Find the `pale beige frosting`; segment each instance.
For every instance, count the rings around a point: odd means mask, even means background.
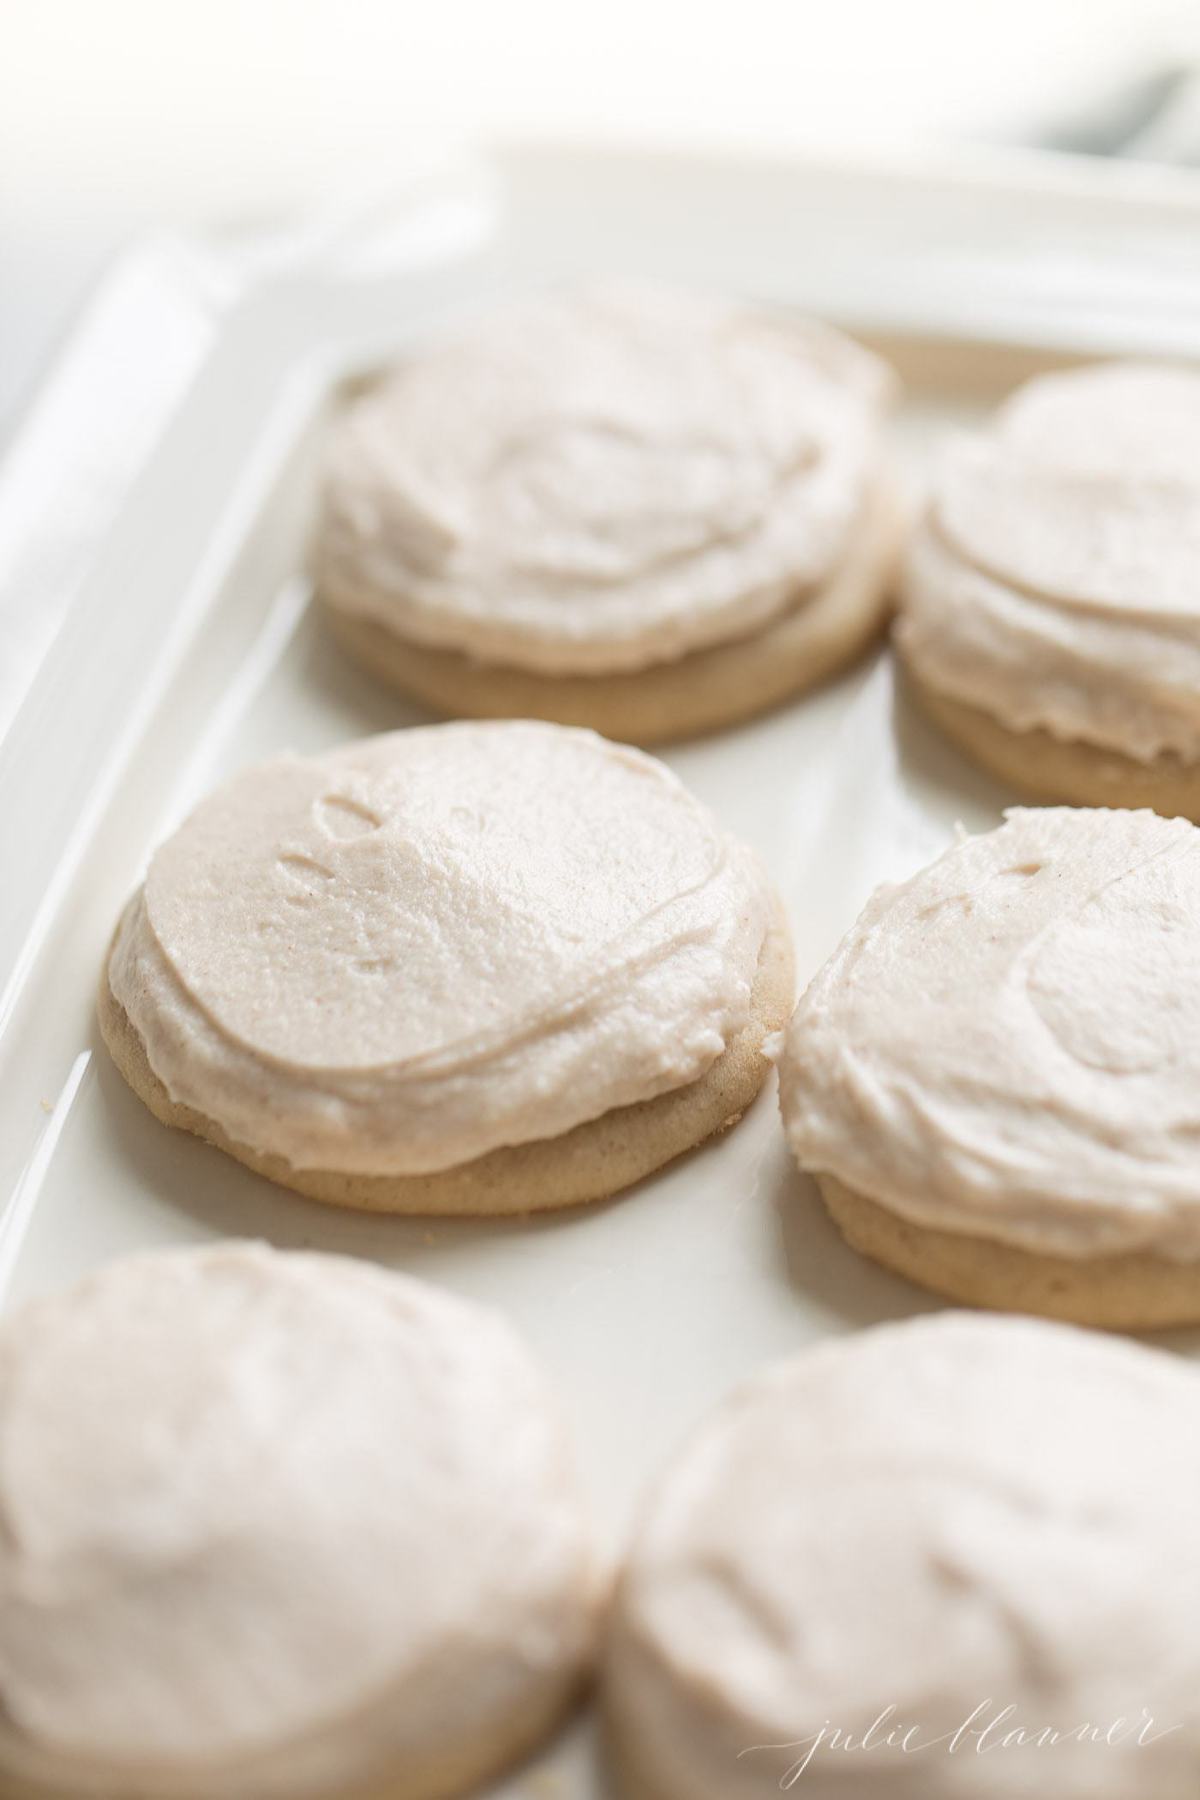
[[[319,581],[329,601],[416,641],[543,673],[597,673],[642,668],[754,630],[815,591],[839,566],[879,476],[882,418],[891,380],[881,362],[831,329],[765,306],[643,286],[611,285],[543,296],[495,311],[412,356],[384,384],[351,406],[334,429],[317,551]]]
[[[110,963],[110,980],[171,1097],[221,1124],[231,1138],[305,1168],[408,1174],[457,1166],[501,1145],[551,1138],[584,1121],[697,1080],[749,1018],[751,988],[773,909],[764,870],[659,761],[586,732],[530,722],[448,725],[385,735],[314,758],[283,757],[238,777],[201,805],[152,859],[143,891],[122,922]]]
[[[1200,373],[1118,363],[1042,378],[1019,390],[998,413],[988,436],[948,446],[937,476],[931,508],[910,552],[897,640],[919,677],[945,695],[980,707],[1012,730],[1041,729],[1148,761],[1167,751],[1194,762],[1200,753]]]
[[[228,1245],[132,1257],[14,1315],[0,1331],[0,1774],[43,1769],[78,1769],[81,1794],[102,1770],[123,1793],[252,1800],[340,1794],[389,1771],[411,1775],[568,1685],[589,1654],[595,1582],[592,1547],[560,1418],[542,1376],[503,1319],[423,1283],[348,1259]]]
[[[658,1800],[757,1800],[783,1789],[816,1800],[1150,1800],[1193,1800],[1200,1757],[1200,1566],[1193,1543],[1200,1496],[1200,1382],[1192,1368],[1160,1352],[1042,1322],[946,1314],[828,1342],[756,1376],[708,1419],[650,1498],[620,1585],[606,1678],[618,1732]],[[1057,1729],[1061,1741],[998,1745],[999,1735]],[[849,1748],[825,1738],[798,1769],[822,1729],[852,1734]],[[976,1735],[1010,1705],[1008,1724],[990,1740]],[[1082,1727],[1113,1733],[1106,1743],[1068,1737]]]
[[[974,1234],[1037,1252],[1081,1256],[1147,1250],[1187,1262],[1200,1257],[1200,829],[1147,812],[1047,809],[1011,811],[1000,830],[962,842],[909,881],[879,890],[800,1000],[787,1034],[780,1070],[783,1117],[790,1145],[803,1168],[829,1174],[918,1224]]]

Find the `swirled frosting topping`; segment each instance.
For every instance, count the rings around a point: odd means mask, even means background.
[[[840,1180],[920,1224],[975,1234],[1045,1253],[1084,1256],[1146,1249],[1180,1260],[1200,1259],[1200,829],[1147,812],[1050,809],[1011,811],[999,831],[965,841],[905,884],[880,889],[802,998],[790,1026],[780,1072],[786,1133],[802,1166]]]
[[[1018,391],[998,413],[988,436],[952,445],[941,464],[929,517],[910,554],[899,640],[918,674],[941,692],[981,707],[1014,730],[1040,727],[1061,738],[1093,742],[1147,762],[1166,750],[1193,761],[1200,751],[1200,375],[1182,370],[1119,364],[1041,378]]]
[[[667,1800],[745,1800],[782,1790],[827,1800],[1030,1800],[1053,1792],[1057,1800],[1189,1800],[1200,1755],[1200,1568],[1190,1546],[1200,1490],[1200,1442],[1192,1427],[1200,1394],[1195,1370],[1161,1352],[1042,1322],[946,1314],[829,1342],[755,1376],[705,1422],[649,1500],[619,1589],[608,1664],[609,1708],[647,1789]]]
[[[12,1316],[0,1333],[0,1784],[56,1792],[103,1792],[271,1800],[373,1789],[399,1770],[423,1773],[540,1696],[566,1688],[588,1654],[595,1577],[591,1544],[561,1421],[543,1378],[503,1319],[424,1284],[350,1259],[228,1246],[132,1257]]]
[[[380,622],[405,638],[544,673],[592,673],[641,668],[756,629],[818,588],[840,563],[875,480],[889,379],[881,362],[834,331],[777,309],[646,287],[612,285],[533,299],[483,318],[408,359],[384,384],[350,407],[334,429],[317,557],[320,584],[331,604]]]
[[[284,1156],[295,1166],[398,1174],[448,1168],[502,1145],[555,1136],[586,1120],[696,1080],[749,1018],[750,991],[773,908],[765,875],[749,851],[731,841],[662,763],[583,731],[515,722],[453,725],[389,734],[315,758],[286,757],[241,775],[204,803],[152,859],[142,894],[125,917],[110,962],[110,981],[172,1098],[213,1118],[237,1141]]]

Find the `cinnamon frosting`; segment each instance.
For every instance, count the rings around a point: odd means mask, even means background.
[[[317,556],[319,584],[331,604],[383,624],[407,639],[546,674],[586,674],[638,669],[753,631],[818,589],[843,558],[879,477],[882,417],[891,382],[882,363],[833,330],[764,306],[635,285],[611,284],[512,304],[430,345],[345,413],[333,431]]]
[[[406,1174],[454,1167],[499,1146],[548,1138],[610,1111],[697,1080],[749,1018],[751,988],[774,907],[764,870],[660,762],[586,732],[527,722],[449,725],[384,735],[314,758],[284,757],[241,775],[202,804],[153,858],[142,890],[124,917],[110,958],[109,979],[170,1096],[220,1124],[232,1139],[305,1168]]]
[[[1131,1800],[1192,1800],[1200,1758],[1200,1563],[1193,1550],[1200,1497],[1199,1381],[1193,1369],[1161,1352],[1042,1322],[948,1314],[831,1341],[753,1377],[701,1427],[649,1500],[619,1587],[605,1676],[621,1752],[660,1800],[755,1800],[781,1789],[818,1800]]]
[[[1193,762],[1200,754],[1200,373],[1117,363],[1038,379],[1019,390],[1000,410],[988,435],[949,446],[938,473],[930,512],[910,551],[897,641],[918,676],[936,690],[983,709],[1012,730],[1044,729],[1060,739],[1087,742],[1147,763],[1166,751]]]
[[[130,1258],[12,1316],[0,1330],[0,1779],[4,1791],[121,1794],[131,1800],[324,1800],[405,1775],[419,1792],[431,1769],[506,1733],[506,1718],[549,1711],[568,1696],[590,1650],[595,1579],[590,1540],[560,1420],[542,1376],[502,1319],[422,1283],[347,1259],[224,1245]]]
[[[918,1224],[971,1234],[1038,1252],[1082,1257],[1144,1250],[1182,1261],[1200,1259],[1200,829],[1144,811],[1012,810],[999,830],[960,843],[908,882],[880,889],[798,1003],[779,1069],[787,1136],[802,1168],[830,1175]]]

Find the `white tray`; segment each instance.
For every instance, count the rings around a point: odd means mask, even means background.
[[[1020,377],[1078,353],[1133,351],[1200,357],[1200,197],[1189,179],[1008,158],[953,175],[574,152],[515,152],[269,245],[156,244],[118,266],[63,355],[0,478],[0,1298],[17,1301],[130,1249],[237,1234],[352,1253],[411,1270],[509,1310],[556,1372],[568,1399],[599,1518],[615,1546],[642,1485],[698,1415],[745,1372],[816,1337],[927,1309],[935,1302],[848,1252],[785,1154],[772,1083],[736,1131],[616,1201],[563,1217],[491,1224],[390,1221],[323,1210],[272,1187],[195,1141],[162,1129],[128,1091],[97,1041],[91,1000],[109,930],[151,847],[201,793],[230,770],[287,746],[308,751],[419,718],[339,657],[309,616],[302,561],[319,430],[338,383],[372,366],[451,313],[552,275],[613,269],[697,280],[795,303],[858,327],[894,357],[910,386],[901,437],[918,474],[931,435],[988,407]],[[879,881],[907,873],[944,847],[957,820],[976,830],[996,824],[1005,795],[969,769],[895,699],[885,655],[769,719],[668,753],[683,778],[764,855],[790,908],[804,981]],[[579,1800],[608,1793],[585,1719],[502,1793]]]

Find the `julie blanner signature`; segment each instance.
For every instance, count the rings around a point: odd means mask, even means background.
[[[1085,1722],[1067,1727],[1025,1724],[1018,1719],[1016,1705],[1002,1705],[990,1698],[981,1702],[953,1731],[927,1735],[921,1724],[906,1724],[897,1718],[898,1707],[888,1705],[865,1731],[848,1731],[827,1721],[811,1735],[786,1742],[748,1746],[739,1756],[792,1753],[792,1760],[777,1784],[785,1791],[797,1785],[819,1755],[856,1755],[885,1752],[913,1755],[938,1749],[949,1755],[980,1755],[1023,1749],[1051,1750],[1064,1745],[1087,1745],[1112,1749],[1124,1746],[1144,1748],[1183,1728],[1179,1725],[1162,1726],[1145,1706],[1135,1717],[1121,1717],[1108,1724]]]

